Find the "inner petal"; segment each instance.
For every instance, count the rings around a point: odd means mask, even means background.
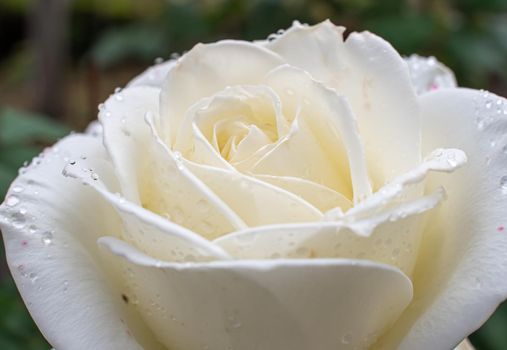
[[[177,136],[174,148],[182,153],[188,160],[199,161],[195,158],[203,158],[203,152],[210,158],[221,157],[228,161],[235,154],[242,140],[246,139],[240,149],[240,155],[233,160],[236,162],[248,157],[260,148],[275,141],[280,137],[286,134],[288,129],[287,122],[282,114],[279,99],[269,87],[261,86],[234,86],[226,89],[208,98],[201,100],[188,111]],[[204,164],[215,165],[221,161],[211,159]],[[208,142],[210,146],[196,145],[203,142]],[[210,153],[211,148],[216,152]],[[197,147],[200,154],[196,153]]]

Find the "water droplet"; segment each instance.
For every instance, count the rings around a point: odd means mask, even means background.
[[[489,100],[487,100],[485,105],[486,109],[490,109],[492,105],[492,102]]]
[[[104,103],[100,103],[98,106],[98,110],[100,111],[104,110],[105,106]]]
[[[242,324],[241,322],[236,316],[232,315],[228,317],[228,320],[230,325],[233,329],[237,329],[241,328]]]
[[[41,236],[41,240],[44,245],[48,246],[48,245],[52,244],[53,236],[52,232],[48,231],[45,231]]]
[[[157,57],[156,59],[155,57],[154,63],[157,65],[162,64],[164,61],[165,60],[161,57]]]
[[[38,277],[36,273],[32,272],[28,274],[28,277],[32,283],[35,283],[38,279]]]
[[[292,89],[288,88],[284,91],[290,96],[294,95],[294,91]]]
[[[76,161],[74,160],[70,160],[69,163],[71,165],[75,165],[76,163]]]
[[[174,158],[178,161],[181,161],[182,157],[182,156],[181,152],[177,151],[176,151],[172,154],[174,154]]]
[[[12,186],[12,191],[18,193],[22,192],[24,189],[23,187],[19,186],[14,186],[13,188]]]
[[[29,233],[32,234],[36,233],[37,231],[37,226],[33,225],[30,225],[29,228]]]
[[[66,280],[64,280],[63,283],[63,291],[66,292],[67,292],[69,284],[70,283]]]
[[[170,56],[171,59],[174,60],[178,59],[182,56],[180,54],[175,52],[176,53],[172,53]]]
[[[14,195],[11,195],[7,197],[5,202],[7,206],[12,207],[16,206],[20,201],[18,197]]]
[[[96,173],[92,173],[91,176],[91,178],[95,181],[99,180],[99,175]]]
[[[502,193],[507,195],[507,174],[506,176],[502,176],[500,180],[500,185],[502,192]]]

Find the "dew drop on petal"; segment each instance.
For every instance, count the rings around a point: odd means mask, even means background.
[[[507,174],[506,176],[502,176],[500,180],[500,186],[502,193],[507,195]]]
[[[41,236],[41,240],[43,244],[47,246],[51,244],[52,244],[53,236],[52,232],[48,231],[45,231]]]
[[[23,187],[19,186],[14,186],[12,189],[13,192],[19,193],[23,191],[24,189]]]
[[[12,207],[16,206],[20,201],[18,197],[14,195],[11,195],[7,197],[5,202],[7,206]]]

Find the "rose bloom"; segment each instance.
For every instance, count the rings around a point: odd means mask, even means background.
[[[351,34],[344,40],[344,29],[327,21],[311,27],[297,22],[288,30],[256,43],[230,40],[197,45],[179,59],[154,65],[98,107],[100,126],[94,124],[88,133],[69,135],[21,170],[1,207],[1,223],[10,269],[29,311],[48,341],[57,349],[279,350],[394,349],[452,349],[484,322],[507,295],[507,146],[507,101],[488,92],[457,88],[452,72],[432,58],[413,56],[405,60],[384,40],[368,32]]]

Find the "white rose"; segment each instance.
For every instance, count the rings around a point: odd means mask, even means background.
[[[413,56],[406,63],[386,41],[370,33],[352,33],[343,41],[344,28],[325,22],[315,26],[296,24],[271,40],[258,42],[226,41],[196,46],[181,58],[152,67],[106,101],[98,114],[104,133],[70,135],[32,162],[14,182],[1,208],[1,224],[10,268],[28,309],[47,339],[57,349],[130,349],[213,350],[450,349],[481,325],[507,295],[507,147],[507,101],[490,93],[456,88],[451,72],[434,60]]]

